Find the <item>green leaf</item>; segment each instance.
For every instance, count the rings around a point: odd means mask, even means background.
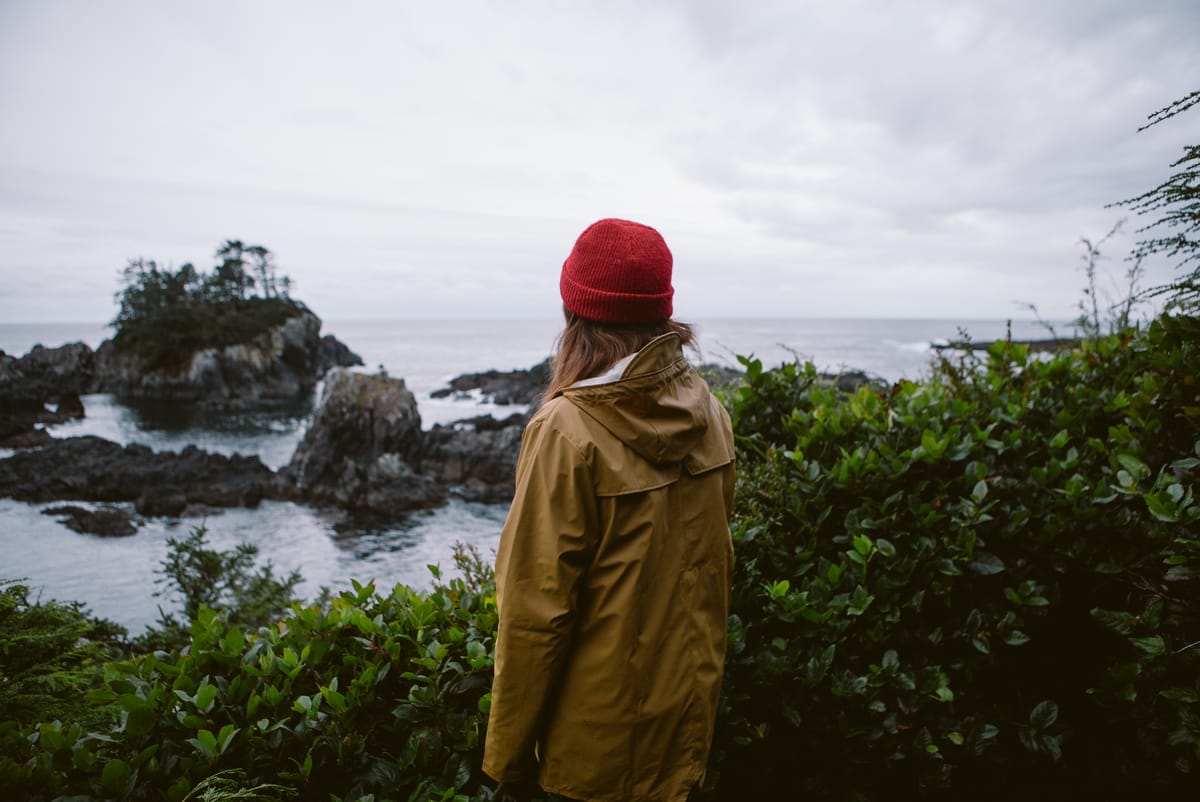
[[[1055,764],[1061,759],[1062,753],[1061,745],[1063,735],[1046,735],[1041,738],[1041,744],[1044,750],[1050,754]]]
[[[1179,687],[1165,689],[1159,692],[1159,696],[1171,701],[1182,702],[1192,704],[1200,701],[1200,692],[1193,688]]]
[[[125,733],[135,736],[143,735],[151,731],[157,723],[157,715],[155,710],[150,704],[136,697],[131,697],[133,701],[126,703],[125,698],[122,699],[122,705],[126,711],[126,718]]]
[[[1033,708],[1030,714],[1030,723],[1033,728],[1037,730],[1045,730],[1054,724],[1058,716],[1058,708],[1056,703],[1050,700],[1046,700],[1041,702]]]
[[[221,729],[216,738],[217,750],[221,755],[227,750],[234,737],[240,732],[240,728],[236,728],[233,724],[226,724]]]
[[[1126,453],[1120,453],[1115,457],[1121,466],[1134,477],[1139,480],[1147,478],[1151,472],[1147,465],[1133,455]]]
[[[1159,656],[1165,653],[1166,649],[1163,639],[1159,636],[1154,636],[1150,637],[1133,637],[1128,640],[1137,648],[1148,655],[1153,656]]]
[[[1093,608],[1090,612],[1093,617],[1108,629],[1119,634],[1128,635],[1132,632],[1137,620],[1132,614],[1121,611],[1111,611],[1098,608]]]
[[[999,557],[989,552],[983,551],[976,551],[974,558],[968,565],[968,569],[977,574],[982,575],[994,575],[1005,571],[1005,564]]]
[[[244,643],[244,636],[241,630],[237,628],[232,628],[226,634],[221,643],[221,649],[223,654],[228,657],[236,657],[241,654]]]
[[[129,765],[123,760],[114,758],[106,763],[101,775],[101,784],[105,790],[115,794],[122,794],[130,773]]]
[[[467,643],[466,652],[468,658],[473,660],[487,655],[487,650],[483,643],[476,640],[472,640]]]
[[[1030,638],[1023,631],[1014,629],[1008,632],[1004,637],[1004,642],[1012,646],[1020,646],[1029,642]]]
[[[67,747],[67,741],[62,732],[60,723],[56,721],[41,724],[38,729],[38,737],[41,748],[46,751],[53,752]]]
[[[986,497],[988,493],[988,486],[986,480],[979,480],[975,485],[970,496],[978,503],[983,501]]]
[[[929,430],[922,431],[921,445],[929,454],[940,453],[940,444],[935,434]]]
[[[1164,522],[1173,523],[1178,522],[1178,512],[1177,503],[1165,493],[1145,494],[1144,499],[1151,514],[1157,519]]]
[[[118,700],[118,695],[114,691],[107,687],[101,686],[88,691],[85,695],[85,700],[91,704],[98,705],[109,704]]]
[[[214,685],[205,685],[198,690],[196,697],[196,709],[203,713],[207,713],[211,711],[214,705],[218,692],[218,688]]]

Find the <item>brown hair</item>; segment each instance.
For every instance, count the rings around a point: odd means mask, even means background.
[[[565,309],[566,326],[558,337],[550,382],[545,397],[549,398],[578,381],[597,375],[621,359],[639,350],[658,336],[669,333],[678,334],[684,346],[696,347],[696,335],[691,325],[669,319],[647,323],[603,323],[578,316]]]

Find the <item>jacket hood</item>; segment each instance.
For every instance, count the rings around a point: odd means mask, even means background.
[[[562,395],[641,457],[655,465],[681,463],[693,475],[728,463],[732,458],[732,445],[723,438],[705,438],[710,426],[718,426],[723,410],[711,394],[707,385],[685,359],[679,335],[668,333],[653,340],[637,353],[618,381],[599,385],[567,388]]]

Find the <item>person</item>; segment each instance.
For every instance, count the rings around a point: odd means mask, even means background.
[[[502,530],[496,561],[498,625],[494,678],[482,769],[507,790],[538,785],[553,798],[594,802],[685,800],[701,783],[711,743],[724,659],[733,555],[729,521],[734,485],[734,445],[729,416],[685,357],[682,349],[695,343],[691,327],[673,320],[672,254],[657,230],[631,221],[605,218],[583,230],[561,269],[560,288],[567,323],[559,337],[550,384],[544,402],[525,428],[516,473],[515,497]]]

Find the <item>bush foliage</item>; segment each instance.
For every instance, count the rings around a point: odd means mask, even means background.
[[[86,695],[90,702],[119,711],[110,725],[92,733],[76,722],[48,721],[29,728],[0,730],[0,797],[39,799],[81,795],[86,798],[182,800],[203,781],[221,774],[221,782],[210,782],[210,796],[233,796],[243,788],[261,798],[358,799],[371,794],[393,799],[454,799],[456,793],[480,793],[481,750],[491,672],[491,643],[496,624],[494,594],[454,579],[421,594],[399,585],[386,596],[358,583],[323,606],[297,607],[280,622],[250,631],[231,625],[209,607],[201,607],[186,650],[145,654],[106,666],[102,682]]]
[[[81,721],[89,725],[105,723],[106,714],[83,702],[82,695],[99,682],[103,664],[122,655],[126,631],[112,622],[91,616],[81,603],[62,603],[31,598],[29,586],[17,582],[0,582],[0,732],[6,732],[47,719],[62,718]]]
[[[734,531],[738,560],[726,679],[706,798],[723,800],[1080,797],[1103,799],[1179,798],[1197,787],[1200,757],[1200,512],[1193,493],[1200,460],[1200,320],[1165,316],[1141,330],[1091,341],[1041,360],[1019,344],[999,343],[983,360],[943,361],[924,381],[842,395],[822,383],[812,365],[786,364],[770,371],[748,358],[745,383],[726,392],[739,443],[739,483]],[[438,581],[428,594],[398,587],[385,595],[359,584],[323,605],[297,606],[274,624],[241,627],[201,604],[185,649],[150,653],[105,665],[87,698],[116,718],[93,729],[76,720],[15,720],[0,726],[0,797],[19,798],[183,799],[187,796],[308,799],[489,800],[495,792],[480,770],[496,619],[491,574],[477,561],[465,563],[467,580]]]
[[[749,360],[746,384],[730,399],[742,450],[736,528],[738,562],[719,784],[770,795],[841,798],[854,788],[870,797],[925,797],[947,788],[958,798],[1004,798],[1057,787],[1094,798],[1146,798],[1197,783],[1200,761],[1200,512],[1192,489],[1200,458],[1200,322],[1190,318],[1161,318],[1142,333],[1098,339],[1042,362],[1012,342],[994,345],[984,364],[942,362],[931,381],[898,384],[887,396],[864,389],[844,400],[820,385],[812,365],[767,371]]]

